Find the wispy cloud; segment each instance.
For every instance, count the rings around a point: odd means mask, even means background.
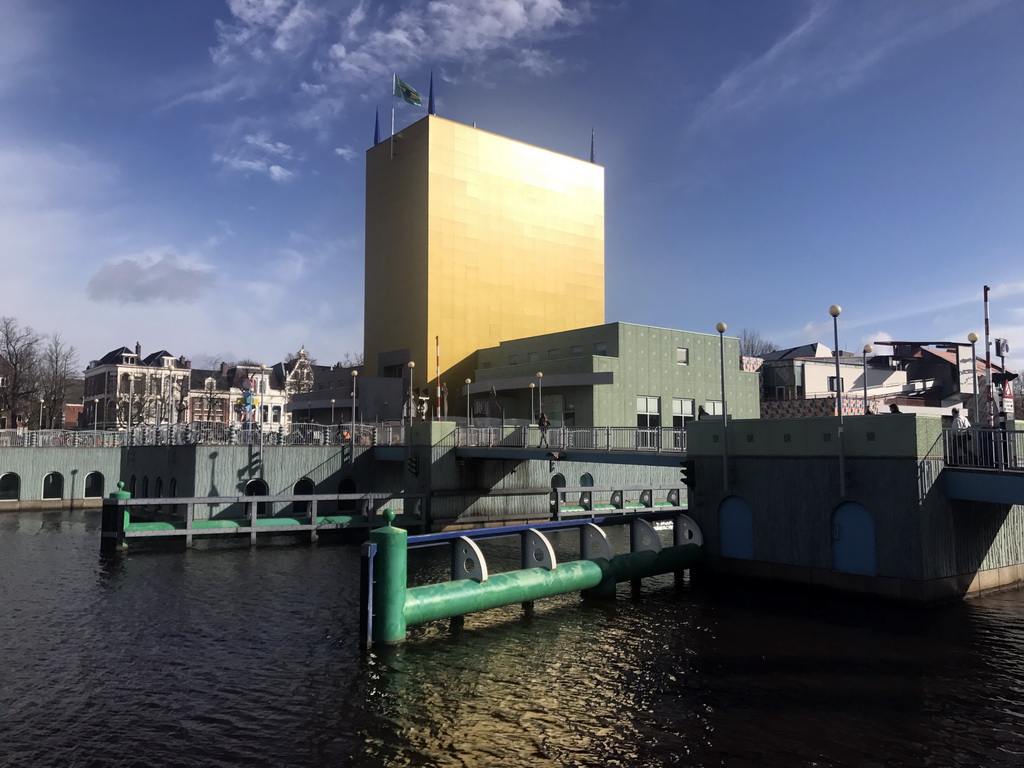
[[[292,147],[284,142],[273,141],[265,131],[244,135],[239,145],[230,150],[212,155],[214,160],[227,170],[250,174],[264,174],[274,181],[280,183],[292,180],[297,173],[280,164],[283,159],[293,159]]]
[[[947,33],[1000,4],[1004,0],[980,0],[958,3],[848,3],[837,0],[813,0],[806,14],[785,34],[760,55],[729,73],[699,107],[689,127],[691,131],[709,130],[739,119],[749,119],[772,109],[797,102],[819,100],[854,87],[877,72],[884,61],[911,44]]]

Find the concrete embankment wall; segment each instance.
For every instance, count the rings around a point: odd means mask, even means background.
[[[690,455],[696,462],[697,488],[691,498],[690,513],[703,529],[710,568],[719,572],[823,586],[917,602],[947,600],[991,588],[1016,584],[1024,580],[1024,507],[948,500],[942,492],[940,477],[943,468],[940,419],[908,414],[848,417],[844,421],[845,493],[840,488],[838,423],[836,418],[732,421],[723,439],[721,423],[698,423],[688,431]],[[728,439],[728,487],[724,485],[722,448]]]

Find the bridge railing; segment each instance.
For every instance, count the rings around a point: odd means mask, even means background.
[[[110,448],[173,445],[291,445],[324,446],[353,444],[357,446],[390,446],[405,445],[409,428],[403,425],[357,424],[324,425],[299,423],[285,426],[207,421],[195,421],[187,423],[137,426],[129,430],[88,431],[84,430],[0,430],[0,447],[106,447]],[[456,427],[454,445],[462,447],[545,448],[577,450],[682,453],[686,447],[686,432],[680,428],[591,427],[555,427],[547,430],[544,442],[540,429],[536,425],[499,427]]]
[[[686,445],[685,431],[681,428],[589,427],[557,427],[548,429],[545,436],[536,425],[513,427],[458,427],[456,437],[456,445],[463,447],[478,447],[547,448],[605,451],[617,451],[684,452]]]
[[[995,428],[973,428],[965,432],[959,432],[954,429],[943,429],[943,456],[946,466],[1003,471],[1024,471],[1024,431],[1010,430]]]

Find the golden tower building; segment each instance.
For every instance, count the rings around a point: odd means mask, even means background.
[[[473,353],[506,340],[596,325],[604,322],[604,168],[431,115],[367,151],[366,190],[364,352],[369,375],[402,376],[409,360],[414,361],[416,386],[435,380],[435,337],[440,341],[442,380],[453,393],[459,393],[465,377],[473,375]]]

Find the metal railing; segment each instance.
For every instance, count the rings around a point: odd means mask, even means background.
[[[959,432],[954,429],[943,429],[943,458],[947,466],[1000,471],[1024,471],[1024,431],[1007,430],[996,428],[973,428],[967,431]]]
[[[606,451],[639,451],[684,453],[686,446],[685,430],[680,428],[590,427],[567,427],[549,428],[544,435],[538,427],[530,425],[511,428],[491,427],[459,427],[456,434],[456,445],[462,447],[490,447],[543,448]]]
[[[366,447],[375,446],[401,446],[407,443],[408,426],[371,424],[324,425],[299,423],[284,427],[258,424],[197,421],[183,424],[135,427],[130,431],[42,430],[0,430],[0,447],[122,447],[176,445],[298,445],[313,446],[350,445]],[[454,445],[460,447],[542,448],[605,451],[684,453],[686,445],[685,430],[678,428],[591,427],[565,427],[549,428],[544,435],[537,426],[506,427],[458,427],[454,434]]]

